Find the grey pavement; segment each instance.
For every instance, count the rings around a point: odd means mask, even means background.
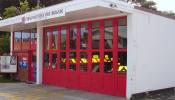
[[[45,85],[28,84],[24,83],[0,83],[0,100],[126,100],[125,98],[121,98],[119,97],[106,95],[95,93],[88,92],[84,91],[76,90],[65,88],[58,87]],[[168,92],[161,94],[149,95],[145,97],[136,99],[133,100],[175,100],[175,93],[173,92]]]
[[[92,93],[78,90],[74,90],[70,89],[57,87],[51,86],[31,84],[21,83],[0,83],[0,100],[126,100],[125,98],[121,98],[113,96],[105,95],[96,93]]]

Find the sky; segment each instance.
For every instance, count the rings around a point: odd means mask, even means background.
[[[157,6],[158,10],[167,11],[171,11],[175,12],[175,0],[148,0],[151,1],[155,1],[157,5],[156,8]]]

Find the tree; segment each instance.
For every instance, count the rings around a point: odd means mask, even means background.
[[[163,13],[170,16],[175,16],[175,13],[172,11],[165,11],[161,12]]]
[[[18,15],[17,8],[13,6],[9,6],[11,7],[6,8],[3,14],[4,17],[2,18],[7,18],[12,17],[16,15]]]
[[[127,0],[127,2],[132,1],[130,2],[137,3],[143,3],[147,0]]]
[[[10,51],[10,33],[5,32],[1,32],[0,35],[0,55],[4,54],[5,53],[9,53]]]
[[[7,18],[22,14],[23,14],[31,10],[37,9],[42,7],[44,6],[40,6],[40,5],[38,6],[40,7],[36,6],[32,8],[31,9],[27,0],[22,0],[24,1],[20,0],[19,6],[12,6],[5,8],[5,11],[3,13],[3,18]]]
[[[5,8],[5,10],[3,14],[3,17],[6,18],[12,17],[18,15],[22,14],[28,11],[29,11],[29,5],[27,1],[27,0],[22,1],[22,0],[20,2],[19,8],[17,5],[17,7],[13,6],[12,6]]]
[[[150,9],[157,11],[156,4],[154,1],[140,0],[127,0],[129,3],[129,1],[134,3],[137,4],[138,4],[142,7]],[[175,12],[171,11],[158,11],[166,15],[173,16],[175,16]]]
[[[41,4],[46,5],[44,6],[48,6],[61,3],[69,1],[73,1],[71,0],[40,0]]]
[[[141,7],[148,8],[153,10],[157,10],[156,5],[157,4],[153,1],[144,1],[146,2],[141,2]]]
[[[4,10],[4,9],[11,6],[19,6],[19,0],[0,0],[0,15],[2,18]]]
[[[153,1],[141,0],[127,0],[129,3],[129,1],[139,5],[142,7],[154,10],[157,10],[156,5],[157,4]]]
[[[30,10],[28,1],[26,0],[22,1],[20,1],[20,7],[16,7],[18,8],[17,12],[18,10],[19,14],[24,14],[24,13],[29,11]]]

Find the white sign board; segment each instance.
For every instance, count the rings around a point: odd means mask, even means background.
[[[35,22],[44,20],[58,17],[65,16],[65,9],[64,8],[54,7],[53,8],[47,9],[43,9],[27,13],[26,13],[24,18],[25,18],[24,24],[25,22],[25,24]]]
[[[17,56],[0,56],[0,72],[3,73],[16,73],[17,71]]]
[[[20,15],[18,16],[6,19],[0,21],[0,27],[14,24],[21,23],[22,23],[22,21],[23,15]]]

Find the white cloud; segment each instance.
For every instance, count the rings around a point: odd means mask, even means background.
[[[154,1],[158,4],[157,5],[158,10],[167,11],[171,11],[175,12],[175,0],[148,0],[150,1]]]

